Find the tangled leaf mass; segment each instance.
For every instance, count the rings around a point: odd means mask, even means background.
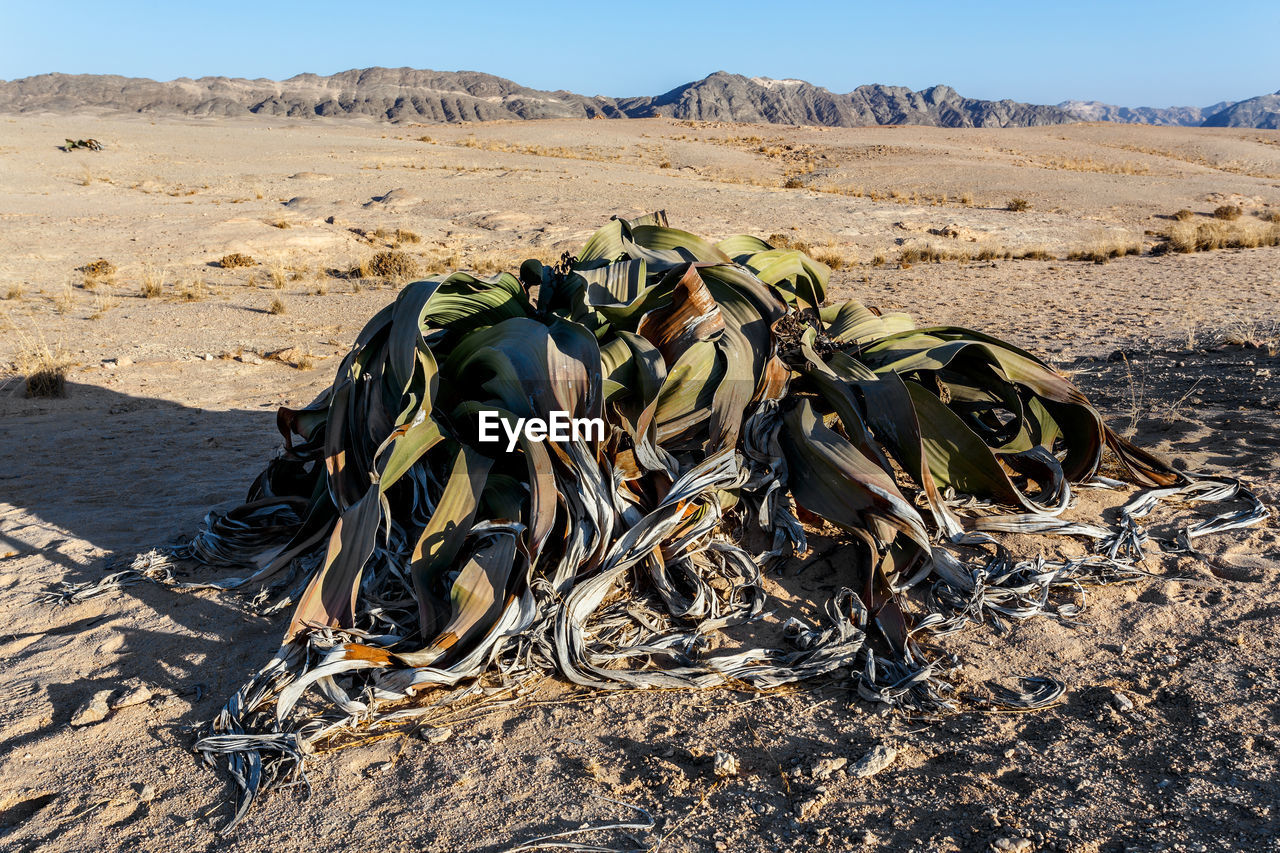
[[[460,272],[410,284],[366,325],[326,393],[306,408],[277,414],[285,447],[253,484],[243,506],[210,517],[187,548],[139,557],[138,572],[118,572],[97,589],[62,589],[73,598],[145,577],[183,587],[254,588],[268,608],[295,607],[280,653],[228,701],[197,749],[228,766],[240,789],[233,826],[262,789],[299,778],[306,754],[335,734],[421,714],[417,693],[491,673],[507,683],[545,671],[593,688],[702,687],[731,683],[767,688],[816,676],[845,677],[865,700],[926,710],[950,707],[949,657],[926,639],[975,622],[1003,623],[1048,611],[1071,618],[1081,586],[1141,578],[1143,550],[1154,541],[1136,521],[1162,501],[1232,501],[1232,508],[1156,544],[1166,551],[1191,552],[1195,537],[1259,522],[1267,510],[1235,481],[1188,476],[1114,434],[1074,385],[1027,351],[978,332],[954,327],[917,328],[905,314],[880,312],[854,301],[825,305],[829,269],[804,254],[743,235],[711,244],[656,215],[613,221],[555,267],[527,260],[517,273],[482,279]],[[789,619],[772,649],[733,643],[723,629],[764,618],[770,604],[761,571],[808,548],[802,518],[840,530],[839,590],[805,619]],[[539,442],[522,435],[517,451],[476,440],[479,414],[547,419],[556,411],[607,422],[604,441]],[[1105,458],[1111,472],[1142,488],[1114,527],[1062,520],[1077,487],[1114,488],[1122,483],[1098,475]],[[1071,535],[1093,542],[1089,557],[1017,559],[992,536],[996,532]],[[1062,694],[1056,681],[1031,679],[1024,690],[996,692],[998,704],[1040,708]],[[172,557],[241,570],[239,576],[203,584],[178,581],[168,565]]]

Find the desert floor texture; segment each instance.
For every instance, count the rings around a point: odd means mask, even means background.
[[[416,733],[321,755],[308,767],[312,789],[272,793],[230,839],[220,836],[230,784],[197,763],[190,745],[227,696],[276,649],[287,615],[259,616],[244,597],[143,585],[76,605],[40,603],[50,586],[101,577],[106,560],[191,535],[208,507],[233,505],[277,446],[275,407],[307,403],[323,389],[361,324],[396,293],[397,282],[348,272],[396,245],[424,270],[503,265],[574,249],[609,216],[666,208],[673,225],[709,236],[783,234],[839,265],[830,294],[1007,337],[1067,370],[1122,431],[1193,470],[1241,476],[1272,506],[1280,502],[1280,326],[1280,247],[1149,255],[1179,208],[1205,222],[1216,207],[1235,203],[1253,220],[1280,210],[1280,132],[1101,125],[995,130],[917,128],[807,129],[635,120],[412,126],[336,121],[213,120],[50,115],[0,119],[0,606],[0,847],[11,850],[501,850],[536,836],[636,815],[619,802],[648,809],[655,828],[582,836],[614,850],[1280,850],[1280,673],[1280,529],[1275,522],[1203,541],[1205,560],[1149,558],[1153,581],[1091,590],[1079,620],[1032,619],[1001,634],[983,625],[937,643],[960,658],[957,713],[933,720],[880,714],[834,682],[769,693],[586,693],[551,680],[515,704],[453,708]],[[1069,684],[1064,703],[1039,713],[995,713],[980,702],[990,680],[1046,672]],[[18,372],[42,350],[71,362],[65,399],[26,399]],[[821,594],[839,570],[839,552],[799,575],[792,566],[776,582],[784,598]],[[1124,494],[1088,493],[1073,516],[1113,519]],[[877,745],[897,749],[894,763],[868,779],[847,769]],[[974,259],[900,263],[903,251],[924,245]],[[1102,264],[1066,257],[1127,244],[1145,251]],[[1012,545],[1049,555],[1079,543],[1029,538]],[[86,709],[103,690],[120,706],[95,723]],[[713,775],[716,749],[738,757],[738,776]],[[102,140],[104,152],[57,150],[66,137]],[[1206,513],[1161,511],[1156,530]],[[238,251],[256,264],[224,270],[217,259]],[[77,269],[102,258],[115,268],[95,277]]]

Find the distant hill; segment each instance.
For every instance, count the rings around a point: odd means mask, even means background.
[[[65,112],[86,110],[228,116],[252,114],[295,117],[366,116],[378,119],[453,122],[570,117],[628,118],[661,115],[684,119],[841,126],[911,124],[956,127],[995,127],[1058,124],[1074,120],[1058,107],[965,98],[944,85],[918,92],[902,87],[867,85],[847,94],[838,94],[802,81],[753,78],[719,72],[661,95],[619,98],[537,90],[485,73],[373,68],[323,76],[304,74],[281,81],[221,77],[183,78],[166,82],[117,76],[48,74],[0,83],[0,113]]]
[[[1231,106],[1231,102],[1224,101],[1207,107],[1173,107],[1163,108],[1141,107],[1132,108],[1107,104],[1096,101],[1073,101],[1063,101],[1057,106],[1080,120],[1172,126],[1201,126],[1207,117]]]
[[[865,85],[843,95],[804,81],[747,77],[720,71],[657,96],[613,97],[531,89],[509,80],[480,72],[369,68],[324,76],[304,73],[282,81],[222,77],[184,78],[165,82],[111,75],[48,74],[0,83],[0,113],[101,111],[206,116],[365,117],[389,121],[464,122],[506,119],[671,117],[683,119],[844,127],[875,125],[928,125],[946,127],[1015,127],[1060,124],[1083,120],[1189,126],[1239,126],[1275,128],[1280,117],[1280,92],[1236,103],[1224,102],[1207,107],[1129,108],[1088,101],[1067,101],[1055,106],[966,98],[944,84],[919,91],[897,86]]]
[[[1230,105],[1206,118],[1203,124],[1208,127],[1247,127],[1263,129],[1280,129],[1280,91],[1273,94],[1259,96]]]

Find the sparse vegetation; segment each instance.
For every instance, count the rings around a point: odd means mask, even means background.
[[[362,278],[378,278],[394,281],[399,281],[407,279],[418,274],[420,266],[414,258],[403,252],[391,250],[377,253],[362,263],[352,272]]]
[[[1030,209],[1030,203],[1025,199],[1016,197],[1009,200],[1006,205],[1007,210],[1015,212],[1022,212]]]
[[[1103,264],[1114,258],[1141,254],[1141,244],[1133,239],[1122,237],[1109,237],[1099,239],[1084,246],[1071,250],[1067,255],[1067,260],[1090,261],[1096,264]]]
[[[807,254],[811,253],[813,248],[811,244],[807,241],[800,239],[781,233],[776,233],[769,236],[766,241],[772,246],[779,249],[786,249],[799,251]]]
[[[273,227],[284,230],[290,229],[292,225],[288,220],[282,219],[277,219],[268,223]]]
[[[272,288],[276,290],[280,290],[284,289],[287,280],[284,268],[279,265],[273,265],[269,270],[269,278]]]
[[[117,267],[111,261],[104,259],[99,259],[77,268],[77,271],[83,273],[86,277],[97,278],[108,278],[114,276],[117,272]]]
[[[1187,221],[1191,219],[1195,216],[1194,212],[1189,209],[1184,208],[1179,210],[1172,215],[1173,219],[1180,221]]]
[[[275,296],[270,303],[267,310],[270,315],[284,315],[287,311],[287,306],[283,299],[279,296]]]
[[[32,398],[45,398],[64,397],[66,393],[66,380],[68,372],[73,363],[68,353],[60,346],[51,348],[42,341],[38,343],[25,341],[26,346],[17,354],[16,365],[18,372],[24,376],[24,388],[26,396]]]
[[[824,264],[833,270],[842,270],[847,264],[844,254],[833,248],[831,249],[817,250],[811,255],[814,259]]]
[[[188,302],[203,301],[208,295],[208,289],[206,283],[201,279],[197,277],[185,281],[177,291],[178,298]]]
[[[413,231],[401,228],[397,228],[394,237],[394,241],[397,246],[403,244],[417,244],[421,242],[421,236]]]
[[[13,284],[8,287],[5,293],[4,299],[10,301],[21,301],[25,295],[25,288],[20,284]]]
[[[1166,242],[1152,250],[1157,253],[1171,252],[1184,253],[1230,249],[1255,248],[1280,245],[1280,223],[1262,221],[1257,219],[1241,220],[1212,219],[1197,223],[1189,222],[1179,222],[1174,224],[1165,235]]]
[[[231,269],[254,266],[257,262],[251,256],[237,252],[222,256],[218,261],[219,266],[225,269]]]
[[[145,299],[155,298],[161,296],[163,289],[163,279],[162,274],[151,267],[144,267],[141,279],[141,286],[140,295]]]
[[[1216,219],[1228,221],[1233,221],[1237,220],[1241,217],[1243,212],[1241,207],[1237,205],[1226,204],[1218,207],[1213,211],[1213,215]]]

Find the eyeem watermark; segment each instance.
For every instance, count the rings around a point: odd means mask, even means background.
[[[479,441],[488,443],[500,441],[499,426],[508,439],[506,452],[513,452],[516,448],[521,435],[532,441],[544,441],[563,442],[583,440],[590,441],[603,441],[605,436],[605,424],[602,418],[572,418],[566,411],[552,411],[549,419],[535,417],[515,419],[514,426],[511,421],[502,419],[496,411],[481,411],[478,417]]]

